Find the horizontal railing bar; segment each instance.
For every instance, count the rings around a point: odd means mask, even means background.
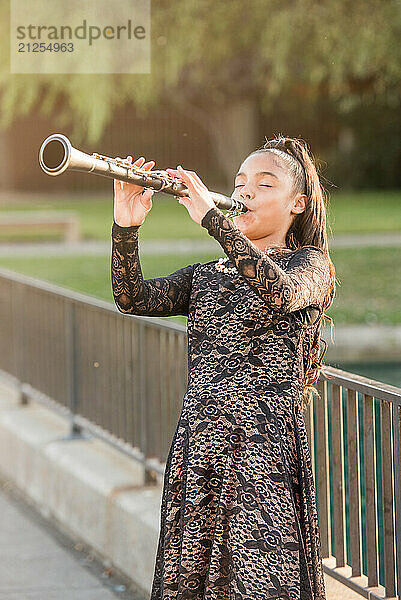
[[[401,388],[362,376],[329,366],[323,366],[320,376],[321,377],[331,383],[337,384],[349,389],[357,391],[367,395],[370,395],[378,399],[393,402],[396,406],[401,406]]]
[[[370,588],[365,587],[362,585],[342,574],[335,568],[333,569],[328,566],[323,562],[323,571],[327,574],[363,597],[367,598],[370,600],[391,600],[385,597],[385,592],[383,586],[378,586],[379,590],[383,588],[383,593],[376,592]]]
[[[184,333],[186,332],[186,325],[169,320],[168,324],[163,318],[153,317],[148,317],[136,315],[131,315],[127,313],[121,313],[114,304],[98,298],[76,291],[71,290],[62,286],[41,280],[9,270],[2,267],[0,269],[0,277],[9,280],[45,291],[64,300],[67,299],[76,302],[86,304],[99,309],[110,311],[122,317],[129,317],[141,320],[147,323],[148,326],[166,329]]]

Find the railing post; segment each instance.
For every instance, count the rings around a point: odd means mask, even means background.
[[[377,514],[377,483],[376,472],[377,462],[376,445],[375,408],[374,397],[364,392],[363,424],[364,440],[364,477],[365,499],[365,516],[367,575],[369,587],[378,586],[379,580],[377,545],[378,541]]]
[[[392,442],[391,437],[392,419],[390,402],[384,399],[381,404],[381,442],[382,476],[383,527],[384,569],[385,592],[388,597],[394,597],[396,584],[395,579],[395,554],[394,541],[395,537],[394,524],[394,506],[393,469]]]
[[[401,408],[393,403],[391,404],[392,412],[393,442],[394,483],[395,517],[395,554],[396,564],[397,586],[397,593],[398,597],[401,597],[401,490],[400,467],[401,456],[400,455],[400,430]]]
[[[140,412],[140,447],[143,457],[144,479],[145,485],[152,485],[156,483],[157,479],[153,471],[148,468],[146,463],[148,458],[148,425],[147,395],[146,374],[146,368],[145,359],[147,355],[147,342],[144,322],[141,320],[138,324],[137,352],[139,373],[138,374],[138,389]]]
[[[23,335],[24,320],[22,315],[21,296],[21,285],[13,281],[11,283],[11,302],[13,334],[14,338],[13,342],[14,356],[14,373],[18,381],[19,395],[19,403],[26,406],[29,402],[29,398],[24,390],[24,375],[23,370],[24,358],[23,354],[24,350]]]
[[[66,351],[66,367],[68,387],[69,405],[71,413],[71,424],[70,437],[82,437],[82,428],[76,424],[75,417],[78,407],[77,380],[77,359],[76,336],[76,324],[75,305],[73,301],[66,300],[65,309],[65,329]]]

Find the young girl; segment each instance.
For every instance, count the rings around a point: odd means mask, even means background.
[[[316,503],[307,435],[302,412],[311,399],[327,345],[319,358],[320,325],[335,295],[335,270],[328,253],[324,196],[316,169],[305,143],[298,139],[279,137],[247,156],[235,177],[234,197],[243,202],[249,210],[230,221],[214,204],[208,190],[196,173],[179,168],[168,170],[188,186],[188,196],[181,199],[191,218],[219,242],[227,258],[189,265],[165,277],[143,280],[138,253],[138,230],[152,206],[152,191],[115,181],[114,220],[112,228],[112,286],[116,306],[122,313],[151,316],[188,315],[189,381],[166,464],[161,510],[160,533],[150,600],[210,600],[325,599],[325,594]],[[149,170],[155,165],[141,158],[134,163]]]

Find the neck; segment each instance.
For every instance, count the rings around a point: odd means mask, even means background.
[[[278,236],[272,235],[257,239],[249,239],[257,248],[263,252],[266,248],[274,246],[279,247],[287,247],[285,239],[284,240]]]

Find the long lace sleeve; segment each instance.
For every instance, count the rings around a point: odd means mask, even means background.
[[[138,245],[138,232],[139,226],[124,227],[120,226],[114,221],[112,227],[111,279],[114,301],[119,311],[123,313],[147,316],[156,316],[160,317],[176,315],[188,315],[190,294],[194,269],[199,263],[182,268],[167,276],[144,280],[139,258]]]
[[[251,243],[245,235],[217,208],[211,208],[202,219],[201,225],[207,229],[209,234],[219,242],[224,251],[251,288],[255,290],[273,311],[284,313],[295,311],[310,306],[320,307],[323,303],[328,290],[330,273],[328,261],[325,256],[323,251],[312,246],[305,246],[293,253],[289,261],[285,271],[268,256]]]

